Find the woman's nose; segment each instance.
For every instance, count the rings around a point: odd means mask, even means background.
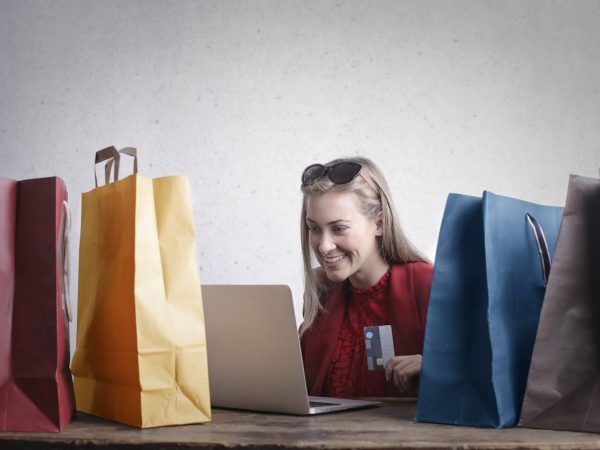
[[[319,250],[322,255],[325,255],[331,251],[336,248],[335,244],[332,239],[328,236],[324,234],[319,244]]]

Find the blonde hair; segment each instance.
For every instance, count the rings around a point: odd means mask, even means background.
[[[312,325],[318,314],[323,309],[329,286],[325,277],[319,277],[312,267],[312,255],[309,240],[309,231],[306,221],[308,197],[319,196],[334,189],[343,192],[350,192],[355,194],[359,200],[363,214],[369,219],[375,221],[381,212],[383,233],[378,238],[378,246],[382,257],[388,264],[421,261],[429,261],[409,241],[401,229],[387,183],[382,173],[376,165],[367,158],[359,157],[335,159],[324,165],[329,166],[342,162],[353,162],[361,165],[361,176],[357,176],[349,183],[337,185],[325,177],[316,180],[310,185],[301,187],[303,194],[301,217],[301,239],[304,273],[304,303],[303,312],[304,320],[300,328],[301,336]],[[364,179],[370,180],[378,192]]]

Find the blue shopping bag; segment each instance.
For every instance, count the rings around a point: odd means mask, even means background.
[[[564,208],[545,206],[484,192],[483,198],[454,194],[449,194],[439,235],[428,313],[416,417],[418,421],[485,427],[507,427],[516,425],[521,407],[547,279]]]

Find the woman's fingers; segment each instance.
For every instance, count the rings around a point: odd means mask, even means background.
[[[421,355],[408,355],[404,356],[395,356],[389,361],[385,369],[386,379],[388,382],[391,378],[401,393],[410,394],[416,393],[416,386],[418,386],[418,377],[420,372],[422,359]]]
[[[407,360],[408,356],[395,356],[389,361],[385,368],[386,380],[389,381],[393,376],[394,372],[399,365],[403,367],[407,362]]]

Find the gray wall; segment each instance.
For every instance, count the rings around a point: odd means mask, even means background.
[[[600,1],[137,1],[0,0],[0,176],[18,179],[56,175],[64,178],[70,191],[74,219],[73,240],[74,269],[77,261],[81,193],[93,188],[93,152],[107,145],[139,147],[141,173],[153,177],[186,173],[191,179],[202,281],[209,283],[283,283],[292,285],[299,312],[302,281],[299,241],[300,173],[307,164],[345,155],[364,154],[382,166],[389,180],[407,235],[433,259],[446,195],[451,191],[478,195],[485,189],[546,204],[562,204],[569,173],[597,176],[600,165]]]

